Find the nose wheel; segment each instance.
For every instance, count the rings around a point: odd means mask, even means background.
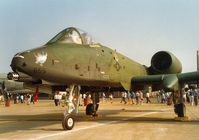
[[[70,114],[68,114],[64,116],[62,122],[62,126],[64,130],[71,130],[74,126],[75,122],[73,116]]]

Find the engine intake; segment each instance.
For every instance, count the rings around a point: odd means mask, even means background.
[[[151,65],[148,70],[149,70],[150,75],[151,74],[170,74],[181,73],[182,69],[182,67],[181,63],[172,53],[165,51],[160,51],[153,55],[153,56],[151,60]]]

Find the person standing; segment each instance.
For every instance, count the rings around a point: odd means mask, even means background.
[[[156,93],[157,101],[159,104],[161,102],[161,98],[160,94],[161,96],[161,91],[157,91]]]
[[[131,100],[131,92],[129,91],[127,91],[127,98],[129,105],[132,101]]]
[[[4,101],[4,96],[2,95],[0,95],[0,105],[2,105]]]
[[[164,92],[161,94],[162,100],[161,98],[161,103],[165,103],[166,101],[166,96]]]
[[[194,104],[194,94],[195,94],[193,90],[194,89],[190,89],[189,93],[190,105],[193,106]]]
[[[5,106],[8,107],[10,106],[11,95],[7,90],[6,88],[5,90],[5,97],[4,95],[5,99]]]
[[[79,106],[82,106],[83,104],[83,96],[84,95],[80,94],[79,99]]]
[[[136,95],[135,92],[132,91],[131,96],[132,104],[135,104]]]
[[[112,92],[109,96],[109,98],[112,105],[113,102],[113,96]]]
[[[31,94],[31,103],[34,104],[35,104],[33,94]]]
[[[83,93],[83,96],[84,106],[87,106],[87,100],[86,95],[87,97],[86,93]]]
[[[120,103],[124,102],[126,105],[127,101],[126,103],[127,93],[125,92],[126,91],[122,92],[122,96],[121,101]]]
[[[38,100],[38,94],[34,94],[33,97],[34,102],[35,104]]]
[[[140,105],[142,105],[143,101],[143,92],[141,91],[139,91],[140,95]]]
[[[20,103],[19,102],[20,97],[17,93],[16,98],[16,104]]]
[[[124,100],[125,104],[127,104],[127,100],[126,102],[127,96],[128,96],[126,90],[124,93]]]
[[[55,106],[58,106],[59,98],[59,94],[58,96],[59,92],[58,90],[54,96],[54,100]]]
[[[21,94],[20,97],[21,103],[24,103],[24,95]]]
[[[63,95],[58,92],[58,98],[57,96],[58,100],[58,104],[60,107],[61,104],[62,96]]]
[[[146,94],[146,103],[151,103],[150,98],[150,93],[148,91]]]
[[[104,92],[102,94],[102,101],[103,103],[106,102],[106,96]]]
[[[198,104],[198,93],[196,89],[194,91],[194,103],[196,107]]]
[[[31,101],[31,95],[29,94],[27,94],[27,105],[30,105]]]
[[[138,105],[140,101],[140,94],[138,90],[136,93],[136,105]]]

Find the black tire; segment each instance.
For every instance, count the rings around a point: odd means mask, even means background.
[[[86,115],[93,115],[94,113],[94,108],[93,103],[92,105],[91,103],[87,105],[86,108]]]
[[[62,122],[62,126],[64,130],[71,130],[74,126],[75,122],[73,117],[71,117],[73,116],[69,114],[65,116],[64,115]]]
[[[173,107],[175,107],[175,112],[178,116],[179,117],[185,117],[186,112],[186,108],[184,104],[182,103],[178,104],[177,104]]]

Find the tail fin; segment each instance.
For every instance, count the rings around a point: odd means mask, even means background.
[[[199,49],[197,52],[197,71],[199,71]]]

